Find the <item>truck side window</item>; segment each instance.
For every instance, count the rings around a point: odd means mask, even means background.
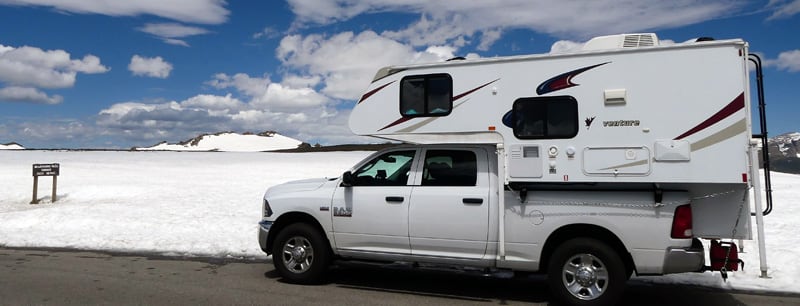
[[[354,186],[406,186],[411,168],[413,164],[414,150],[407,150],[405,151],[396,151],[385,153],[369,161],[354,172],[355,182]]]
[[[477,164],[475,152],[463,150],[428,150],[426,154],[423,172],[422,186],[475,186],[477,178]]]
[[[403,117],[413,117],[446,116],[452,111],[452,93],[453,89],[451,76],[447,74],[433,74],[427,75],[406,76],[401,80],[400,101],[400,112]]]
[[[512,119],[514,135],[518,138],[523,139],[556,139],[571,138],[578,134],[578,114],[577,101],[572,96],[555,96],[552,97],[521,98],[515,101],[513,105]]]

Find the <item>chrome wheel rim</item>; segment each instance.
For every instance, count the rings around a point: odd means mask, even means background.
[[[287,270],[293,273],[302,273],[310,269],[314,259],[314,253],[313,248],[309,240],[303,237],[297,236],[287,240],[283,247],[282,257],[281,259]]]
[[[562,269],[562,281],[567,291],[575,297],[581,300],[593,300],[601,296],[606,290],[608,286],[609,274],[605,264],[598,258],[590,254],[579,254],[570,258],[564,265]]]

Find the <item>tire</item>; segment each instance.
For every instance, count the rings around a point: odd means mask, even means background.
[[[617,252],[606,244],[596,239],[590,238],[576,238],[564,242],[555,249],[548,264],[548,281],[551,292],[558,301],[566,305],[615,305],[625,289],[627,278],[625,266]]]
[[[275,268],[285,281],[292,283],[301,284],[315,284],[322,281],[327,270],[331,259],[331,253],[327,241],[317,229],[306,223],[291,224],[284,228],[277,234],[275,242],[273,245],[272,255]]]

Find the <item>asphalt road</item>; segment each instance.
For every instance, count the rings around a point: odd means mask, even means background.
[[[550,298],[544,280],[540,278],[508,279],[452,272],[413,270],[402,268],[379,268],[362,265],[349,265],[333,268],[331,277],[325,284],[314,286],[293,285],[282,282],[269,262],[240,262],[215,259],[194,259],[190,260],[105,253],[46,250],[0,249],[0,305],[80,305],[95,304],[180,305],[191,304],[246,305],[262,304],[269,305],[452,305],[479,304],[549,305]],[[622,302],[626,305],[800,305],[800,294],[771,294],[748,292],[734,292],[689,286],[655,285],[631,281]]]

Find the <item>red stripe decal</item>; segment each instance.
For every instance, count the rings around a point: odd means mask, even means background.
[[[357,103],[358,104],[362,102],[379,91],[383,89],[391,84],[395,82],[396,81],[393,81],[388,83],[370,91],[364,94]]]
[[[698,125],[675,138],[675,140],[679,140],[694,134],[728,117],[739,110],[744,108],[744,92],[737,97],[730,103],[722,109]]]
[[[465,92],[455,96],[453,96],[452,100],[453,102],[466,96],[493,83],[499,80],[499,78],[497,79],[492,81]],[[401,117],[401,118],[397,120],[378,130],[379,131],[392,127],[405,122],[412,119],[417,117]]]
[[[499,78],[497,79],[480,86],[468,91],[453,97],[452,101],[455,101],[478,90],[483,88],[499,80]]]

